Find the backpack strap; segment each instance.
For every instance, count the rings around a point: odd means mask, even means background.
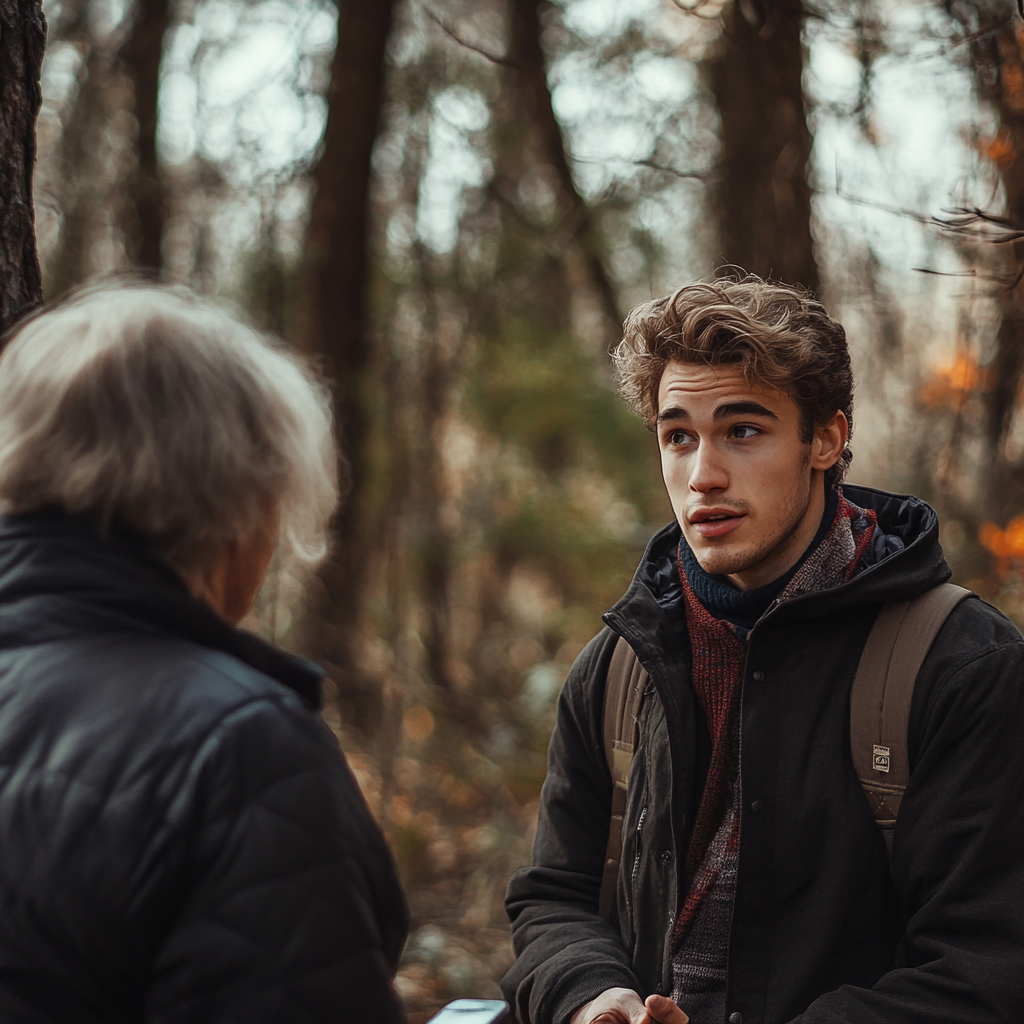
[[[893,833],[901,802],[909,780],[908,722],[915,681],[925,658],[948,614],[972,592],[951,584],[942,584],[909,601],[887,602],[880,610],[862,653],[851,692],[850,731],[852,761],[876,822],[882,832],[887,851],[891,858]]]
[[[613,783],[610,824],[600,891],[599,910],[601,916],[610,922],[613,917],[622,844],[622,833],[629,774],[638,736],[637,718],[642,697],[649,677],[626,640],[619,636],[612,655],[606,679],[603,718],[603,731],[605,752]]]

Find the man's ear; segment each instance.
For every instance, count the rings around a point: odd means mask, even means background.
[[[811,464],[813,469],[826,471],[838,462],[845,448],[849,435],[849,424],[845,414],[838,409],[826,423],[815,427],[812,442]]]

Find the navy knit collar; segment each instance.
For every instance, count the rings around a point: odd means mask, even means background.
[[[839,499],[839,488],[831,488],[828,494],[821,522],[813,539],[799,560],[780,577],[761,587],[751,590],[740,590],[724,576],[708,574],[701,566],[684,539],[680,538],[679,553],[687,581],[698,599],[711,614],[738,627],[744,634],[751,629],[804,563],[828,535],[837,515]]]

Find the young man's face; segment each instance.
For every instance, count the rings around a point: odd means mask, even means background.
[[[674,362],[667,365],[659,387],[657,429],[665,485],[685,538],[705,572],[729,576],[740,589],[751,589],[771,582],[794,564],[814,538],[824,510],[824,473],[841,457],[849,430],[844,414],[838,411],[826,425],[816,428],[809,443],[803,439],[801,410],[791,397],[747,384],[739,368],[728,364],[715,366]]]

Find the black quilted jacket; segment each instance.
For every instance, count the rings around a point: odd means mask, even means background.
[[[253,1022],[387,1024],[404,1020],[390,983],[407,929],[407,911],[388,850],[331,735],[317,715],[319,672],[228,625],[187,593],[178,578],[129,539],[102,539],[81,520],[56,515],[0,521],[0,1023],[73,1024]]]

